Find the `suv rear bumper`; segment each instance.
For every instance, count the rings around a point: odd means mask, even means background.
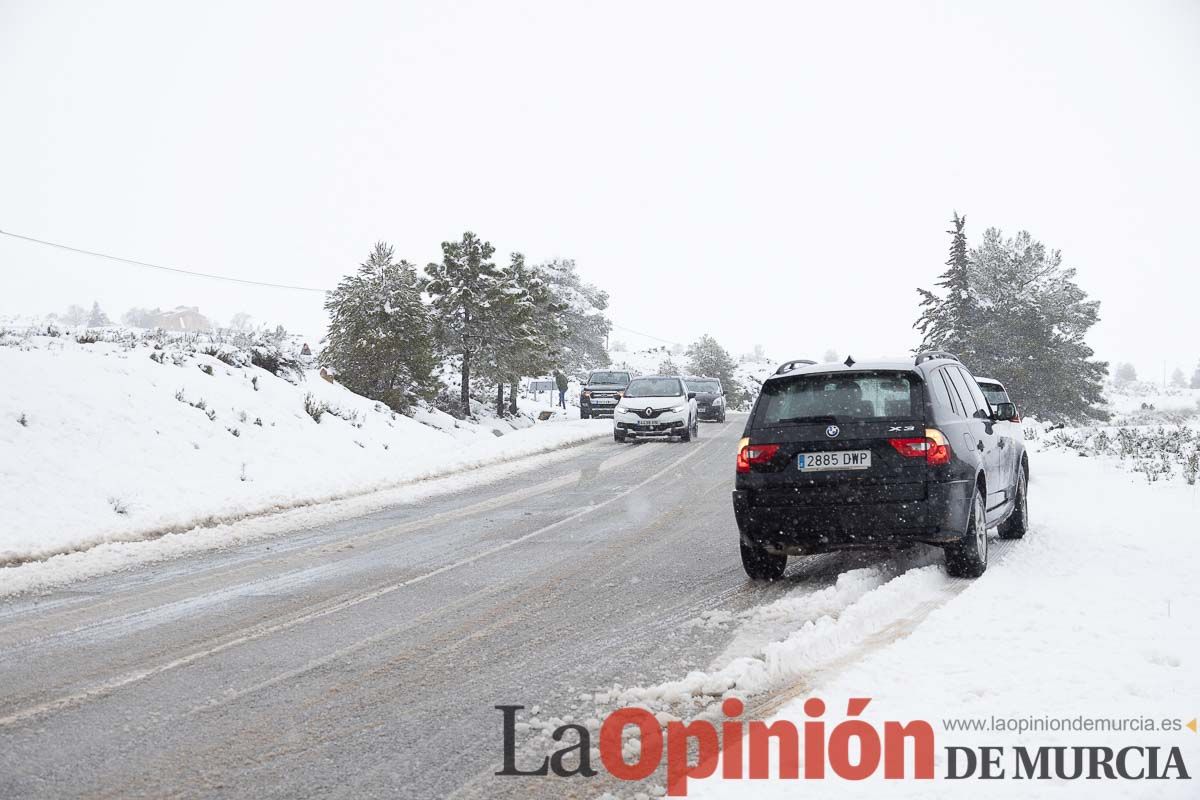
[[[973,482],[963,481],[926,483],[926,499],[899,502],[772,506],[757,505],[754,490],[734,490],[733,497],[735,516],[743,539],[773,551],[796,555],[862,547],[871,548],[898,546],[914,543],[947,544],[961,539],[966,528]]]

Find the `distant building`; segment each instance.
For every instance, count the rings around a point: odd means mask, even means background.
[[[147,327],[158,328],[171,331],[203,331],[212,330],[213,326],[209,319],[200,313],[197,307],[189,307],[179,306],[173,310],[156,312],[150,316]]]

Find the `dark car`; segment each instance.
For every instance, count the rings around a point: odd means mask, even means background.
[[[720,381],[714,378],[695,376],[687,376],[684,380],[689,390],[696,393],[698,419],[725,422],[726,404],[725,393]]]
[[[582,419],[612,417],[616,406],[631,380],[631,374],[627,371],[597,370],[590,373],[580,393],[580,415]]]
[[[834,365],[796,364],[765,380],[739,445],[733,505],[740,533],[742,564],[752,579],[779,579],[789,556],[856,548],[902,547],[914,542],[944,547],[948,573],[975,578],[987,567],[987,529],[998,526],[1001,538],[1020,538],[1027,528],[1028,458],[1021,443],[1019,452],[1004,452],[997,424],[1012,407],[993,410],[974,379],[956,357],[945,353],[922,353],[912,360]]]

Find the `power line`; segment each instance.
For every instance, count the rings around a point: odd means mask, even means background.
[[[326,290],[309,287],[272,283],[213,274],[145,262],[84,249],[1,230],[0,234],[21,240],[82,254],[106,259],[140,267],[210,279],[264,287],[301,291],[325,293]]]
[[[135,266],[214,280],[231,282],[247,285],[300,291],[315,292],[324,294],[327,290],[310,287],[273,283],[214,274],[150,263],[85,249],[2,230],[0,235],[72,252],[106,259]],[[613,323],[612,327],[620,330],[667,344],[676,344],[677,342],[641,332]]]
[[[644,333],[619,325],[612,323],[613,328],[664,343],[673,345],[678,343],[677,341],[669,340],[649,334]]]

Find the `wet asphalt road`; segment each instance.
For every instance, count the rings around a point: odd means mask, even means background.
[[[795,584],[751,584],[742,575],[729,494],[741,417],[703,427],[698,442],[619,445],[609,439],[588,443],[548,471],[238,548],[91,580],[44,596],[0,604],[0,797],[417,797],[562,796],[565,782],[493,777],[501,758],[501,704],[541,705],[543,717],[570,713],[578,693],[663,681],[706,666],[732,634],[685,625],[708,609],[738,611],[773,600]],[[592,795],[591,782],[571,781],[570,794]]]

